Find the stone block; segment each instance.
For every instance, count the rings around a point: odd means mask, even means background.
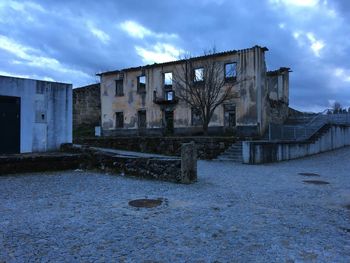
[[[196,146],[194,142],[192,142],[188,143],[182,144],[181,149],[181,182],[184,183],[191,183],[197,181],[197,153]]]

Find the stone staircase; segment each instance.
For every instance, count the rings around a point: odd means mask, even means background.
[[[269,128],[266,132],[262,138],[263,140],[280,141],[305,141],[318,132],[321,128],[327,124],[340,125],[350,125],[350,113],[328,114],[326,113],[330,110],[326,109],[326,110],[320,113],[316,114],[311,114],[295,117],[289,117],[283,125],[279,124],[270,124]]]
[[[330,125],[345,125],[350,126],[350,113],[334,114],[325,114],[326,111],[316,114],[311,114],[289,118],[284,124],[280,125],[272,124],[261,139],[265,141],[276,141],[280,142],[297,141],[304,141],[317,138],[323,134],[328,129]],[[238,141],[230,146],[230,147],[216,158],[217,161],[243,162],[242,149],[242,142]]]
[[[215,160],[220,161],[224,161],[237,162],[241,163],[243,162],[242,151],[242,142],[240,141],[233,144],[224,152],[218,156]]]

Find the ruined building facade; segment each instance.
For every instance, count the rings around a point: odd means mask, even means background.
[[[112,135],[121,136],[178,134],[185,135],[193,135],[200,134],[202,127],[196,112],[188,105],[176,96],[176,84],[172,81],[173,73],[185,62],[185,60],[174,61],[100,73],[101,83],[101,121],[103,135],[108,136]],[[201,68],[201,63],[210,58],[222,64],[223,70],[223,78],[234,82],[232,99],[224,103],[217,108],[209,124],[209,134],[224,135],[261,136],[267,128],[270,122],[283,122],[288,114],[289,78],[289,68],[281,68],[275,71],[267,72],[265,61],[265,52],[269,50],[265,47],[255,46],[248,49],[230,51],[192,58],[197,66],[197,70],[206,70]]]

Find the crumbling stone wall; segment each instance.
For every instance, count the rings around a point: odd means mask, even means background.
[[[121,175],[132,176],[151,179],[181,183],[181,159],[157,159],[143,157],[121,156],[95,151],[90,151],[86,158],[84,164],[86,169],[99,169],[104,171],[108,171],[112,173],[116,173]],[[87,153],[86,148],[83,153]]]
[[[85,169],[95,169],[112,172],[122,175],[153,179],[178,183],[189,184],[197,181],[197,161],[195,153],[195,145],[192,143],[183,145],[181,158],[175,157],[163,157],[146,155],[138,156],[126,156],[87,147],[76,147],[71,144],[63,144],[61,148],[62,152],[56,152],[41,154],[10,155],[6,156],[4,155],[0,156],[0,175],[17,173],[36,172],[67,170],[80,168]]]
[[[99,138],[76,138],[74,142],[78,144],[100,147],[110,148],[140,152],[156,153],[165,155],[180,156],[181,154],[181,145],[185,143],[194,142],[196,146],[197,155],[199,159],[211,159],[216,158],[219,154],[223,152],[236,141],[234,137],[132,137],[134,138],[126,137],[103,137]]]
[[[100,87],[100,83],[74,89],[73,90],[73,129],[76,130],[83,127],[83,128],[91,129],[92,132],[95,126],[100,126],[101,112]]]
[[[290,68],[281,68],[275,71],[271,71],[267,72],[267,77],[266,82],[267,80],[268,93],[267,102],[269,123],[279,124],[283,124],[288,117],[289,113],[289,76]]]
[[[289,115],[289,105],[281,101],[270,100],[269,103],[269,115],[270,123],[278,124],[282,124],[285,122]]]
[[[74,169],[80,168],[83,158],[83,155],[78,153],[71,154],[65,153],[59,153],[45,153],[27,154],[5,155],[0,156],[0,175],[18,173],[32,172],[53,171],[65,170]]]
[[[86,169],[98,169],[124,175],[173,182],[187,184],[192,183],[197,181],[197,159],[195,153],[195,146],[192,142],[182,146],[182,154],[181,158],[152,156],[147,157],[145,156],[122,155],[88,147],[80,147],[69,144],[63,145],[62,149],[66,151],[75,152],[79,152],[84,155],[84,159],[82,162],[82,167]]]

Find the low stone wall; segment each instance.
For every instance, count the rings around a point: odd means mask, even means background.
[[[28,154],[4,155],[0,156],[0,175],[9,174],[30,172],[53,171],[75,169],[79,168],[81,164],[82,160],[82,154],[56,153],[43,153],[41,154]]]
[[[88,161],[85,163],[88,169],[98,169],[128,176],[132,176],[151,179],[174,182],[178,183],[182,183],[181,172],[181,159],[155,159],[142,157],[124,156],[118,156],[106,153],[99,152],[89,153]]]
[[[197,152],[197,157],[200,159],[211,159],[216,158],[219,154],[223,152],[231,145],[235,142],[235,138],[231,137],[103,137],[99,138],[76,138],[74,142],[78,144],[100,147],[110,148],[140,152],[154,153],[175,156],[181,156],[181,145],[185,143],[193,142],[196,144]]]
[[[186,184],[196,182],[197,180],[197,163],[195,146],[193,143],[183,144],[181,158],[176,157],[142,156],[144,155],[137,156],[137,152],[133,155],[128,153],[128,155],[115,153],[101,149],[97,149],[93,147],[87,147],[67,144],[62,147],[64,151],[79,152],[83,154],[84,158],[82,162],[83,168],[90,169],[98,169],[115,173],[138,177]]]
[[[88,147],[80,147],[69,144],[62,145],[62,152],[33,154],[0,155],[0,175],[19,173],[52,171],[76,169],[78,168],[85,169],[95,169],[113,172],[126,175],[172,182],[179,183],[189,184],[197,181],[197,163],[195,146],[193,143],[183,144],[181,158],[177,157],[157,156],[153,155],[140,154],[140,156],[130,154],[126,155],[114,153],[110,151],[105,151]]]
[[[174,128],[171,135],[167,132],[165,128],[152,128],[140,129],[136,128],[132,129],[121,128],[117,129],[102,129],[102,135],[105,137],[134,137],[138,136],[151,137],[172,136],[176,137],[187,136],[187,137],[204,136],[203,128],[199,126],[190,126],[188,127]],[[214,126],[208,127],[208,136],[217,137],[230,137],[234,136],[241,139],[248,137],[259,138],[259,129],[257,125],[239,125],[234,127]]]
[[[258,141],[247,141],[243,142],[243,163],[250,164],[257,164],[280,161],[294,159],[332,150],[350,145],[350,127],[342,125],[325,125],[320,131],[309,140],[302,142],[280,142]]]

